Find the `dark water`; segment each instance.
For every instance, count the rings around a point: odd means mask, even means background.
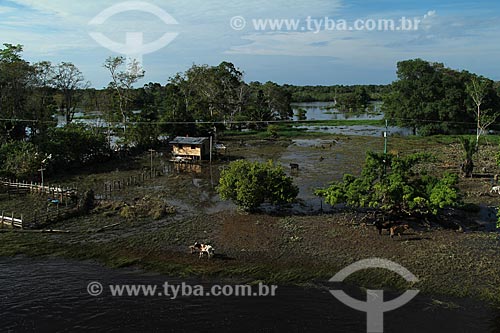
[[[196,331],[249,332],[253,331],[298,332],[366,332],[366,314],[348,308],[331,296],[326,287],[322,289],[309,289],[294,287],[279,287],[276,297],[184,297],[173,300],[163,297],[113,297],[105,292],[102,297],[93,297],[87,294],[87,284],[92,281],[98,281],[104,284],[144,284],[161,285],[165,282],[211,285],[208,281],[172,279],[157,275],[150,275],[139,272],[108,269],[92,263],[67,261],[59,259],[30,259],[19,257],[0,259],[0,332],[31,332],[117,331],[136,332]],[[433,306],[430,298],[419,296],[402,308],[385,314],[385,332],[497,332],[499,327],[495,325],[495,311],[479,303],[466,300],[454,301],[460,307],[452,309],[441,306]]]

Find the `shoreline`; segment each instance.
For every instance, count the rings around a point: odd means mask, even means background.
[[[85,234],[75,232],[71,234],[23,234],[12,232],[0,234],[0,257],[23,255],[30,257],[59,257],[76,260],[92,260],[111,268],[136,267],[145,271],[181,278],[203,278],[242,283],[256,283],[260,282],[285,285],[312,286],[321,285],[340,270],[358,260],[377,257],[393,261],[405,267],[421,280],[411,288],[419,289],[423,295],[431,297],[446,297],[471,298],[496,307],[500,307],[500,257],[498,253],[498,235],[479,232],[459,233],[448,230],[437,230],[403,235],[400,239],[392,239],[386,234],[379,236],[374,227],[349,223],[353,217],[348,214],[341,214],[301,217],[292,217],[296,229],[290,229],[290,221],[285,218],[249,214],[219,213],[216,220],[213,216],[197,217],[211,222],[207,225],[196,225],[194,230],[190,220],[162,227],[158,234],[147,232],[143,234],[104,242],[105,232],[96,234],[98,239],[83,241]],[[359,287],[404,291],[410,288],[409,284],[395,273],[377,269],[359,272],[348,278],[345,283]],[[188,253],[189,234],[204,235],[216,248],[216,256],[211,260],[201,259]],[[327,243],[329,238],[334,245],[321,249],[320,243]],[[208,225],[214,230],[211,234],[205,233]],[[231,231],[235,228],[241,230],[237,235]],[[373,246],[365,246],[369,240]],[[256,220],[252,225],[248,220]]]

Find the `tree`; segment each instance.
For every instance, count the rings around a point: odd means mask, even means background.
[[[438,63],[430,63],[420,59],[412,60],[399,62],[397,72],[398,80],[392,84],[392,92],[386,96],[383,107],[387,118],[395,118],[399,126],[414,128],[412,129],[416,135],[417,129],[425,134],[434,134],[433,121],[448,120],[448,117],[439,119],[439,108],[438,104],[442,97],[442,71],[445,65]]]
[[[124,131],[126,133],[127,125],[127,121],[131,111],[130,109],[130,105],[133,99],[133,85],[145,76],[145,71],[137,60],[133,60],[127,64],[125,69],[122,69],[126,62],[125,57],[110,57],[105,61],[104,66],[110,73],[112,81],[109,86],[118,94],[119,104],[119,109],[122,119]]]
[[[223,200],[232,200],[241,208],[247,210],[251,210],[256,208],[263,203],[268,202],[272,204],[281,204],[293,202],[299,193],[298,187],[293,184],[292,178],[288,177],[281,166],[275,165],[271,160],[267,163],[251,162],[241,160],[230,163],[228,168],[222,171],[220,181],[217,190]]]
[[[88,88],[89,84],[85,79],[81,71],[72,63],[67,62],[63,62],[54,68],[54,76],[53,80],[55,88],[59,90],[62,94],[59,108],[64,114],[67,124],[72,123],[76,108],[76,97],[79,90]]]
[[[498,116],[490,111],[486,112],[482,110],[495,110],[500,109],[500,99],[498,93],[494,88],[492,81],[484,79],[466,71],[458,71],[447,68],[441,63],[432,63],[419,59],[398,62],[398,80],[391,85],[392,90],[384,99],[383,110],[388,118],[392,118],[396,120],[398,126],[413,128],[415,135],[418,129],[420,135],[446,134],[453,133],[466,133],[474,127],[468,124],[476,123],[478,138]],[[472,115],[468,110],[472,108],[476,109]],[[475,101],[479,102],[479,107]]]
[[[56,125],[56,121],[53,120],[52,116],[56,108],[54,97],[54,69],[50,61],[42,61],[32,65],[32,70],[29,82],[29,89],[27,101],[27,112],[33,121],[30,124],[30,137],[32,140],[37,138],[37,136],[44,136],[48,127]]]
[[[23,120],[27,118],[26,112],[27,90],[32,68],[28,62],[22,59],[23,45],[4,44],[5,49],[0,49],[0,117],[4,119],[0,121],[0,134],[3,142],[7,142],[11,140],[20,140],[26,138],[26,124]]]
[[[61,170],[67,169],[73,167],[80,167],[105,160],[110,156],[110,153],[106,138],[103,134],[97,134],[83,125],[79,124],[70,124],[61,128],[50,128],[43,141],[39,142],[39,149],[44,153],[52,155],[51,165],[54,169]]]
[[[458,181],[458,176],[451,174],[445,174],[439,179],[418,171],[417,166],[430,159],[430,155],[420,153],[410,155],[406,157],[398,157],[394,155],[369,152],[362,172],[359,178],[349,174],[344,175],[343,181],[334,183],[327,188],[316,191],[316,195],[323,197],[330,205],[343,204],[353,207],[367,207],[376,209],[390,215],[436,215],[439,209],[456,205],[459,199],[458,191],[455,186]]]
[[[474,111],[474,115],[477,123],[476,134],[476,152],[479,148],[479,140],[481,135],[485,133],[488,127],[493,124],[500,114],[497,112],[493,112],[491,109],[487,110],[483,110],[481,109],[490,91],[493,90],[493,82],[480,77],[473,77],[471,81],[466,84],[466,90],[473,100],[476,107]]]
[[[9,143],[5,144],[0,147],[0,156],[1,174],[5,177],[16,179],[33,180],[37,175],[43,158],[41,154],[38,154],[37,148],[33,143],[22,141],[14,141]]]
[[[338,98],[338,102],[336,106],[344,111],[350,112],[354,112],[365,111],[371,99],[369,93],[368,95],[367,89],[363,86],[356,86],[353,92],[344,94]]]
[[[150,148],[153,148],[158,145],[159,141],[158,139],[161,133],[158,123],[157,113],[150,110],[142,110],[140,114],[134,115],[135,124],[129,127],[125,137],[127,143],[138,148],[138,149],[143,150]]]
[[[250,96],[249,96],[246,116],[247,120],[259,122],[263,122],[281,120],[290,120],[293,116],[293,111],[291,107],[291,94],[280,86],[272,82],[267,82],[266,84],[262,84],[259,82],[253,82],[249,84]],[[262,127],[266,124],[257,124],[257,127]]]
[[[461,169],[465,177],[472,177],[474,166],[473,161],[473,157],[474,155],[477,151],[477,146],[468,138],[461,138],[461,141],[462,147],[464,151],[464,161],[461,166]]]

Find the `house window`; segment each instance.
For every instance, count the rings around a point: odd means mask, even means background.
[[[197,148],[196,145],[191,145],[191,149],[193,150]]]
[[[181,144],[179,144],[178,147],[179,149],[183,149],[183,145]]]

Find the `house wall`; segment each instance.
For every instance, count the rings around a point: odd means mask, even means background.
[[[195,149],[191,148],[191,145],[182,145],[182,149],[179,145],[174,145],[173,147],[173,151],[174,155],[189,156],[196,157],[200,158],[202,155],[202,150],[201,146],[195,146]]]

